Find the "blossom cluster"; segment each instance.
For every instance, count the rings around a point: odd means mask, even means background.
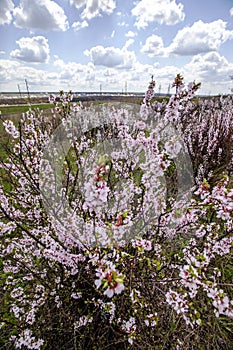
[[[95,284],[97,288],[97,289],[101,287],[104,289],[104,293],[102,293],[110,298],[115,294],[121,294],[124,289],[124,283],[123,285],[124,276],[120,274],[118,272],[113,264],[108,264],[108,266],[104,266],[100,265],[101,266],[97,269],[96,274],[97,279],[95,280]]]

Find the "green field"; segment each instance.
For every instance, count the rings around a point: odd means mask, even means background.
[[[23,113],[27,112],[30,108],[33,109],[38,109],[43,110],[52,108],[54,106],[53,104],[45,103],[46,104],[24,105],[14,105],[4,106],[0,106],[0,111],[2,116],[14,115]]]

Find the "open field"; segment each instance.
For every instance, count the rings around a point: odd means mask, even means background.
[[[19,114],[27,112],[30,108],[35,109],[44,110],[52,108],[53,106],[54,105],[48,103],[46,104],[38,104],[28,105],[30,104],[22,105],[11,105],[7,106],[3,105],[0,105],[0,110],[2,118],[3,117],[10,115],[19,115]]]

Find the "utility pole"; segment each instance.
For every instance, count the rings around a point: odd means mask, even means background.
[[[171,86],[169,82],[167,95],[170,96],[170,92]]]
[[[158,91],[160,96],[161,92],[161,85],[160,83]]]
[[[20,85],[18,83],[17,85],[20,97],[21,99],[22,96],[20,88]]]
[[[28,96],[28,101],[31,105],[30,94],[29,89],[27,81],[27,79],[25,79],[25,82]]]

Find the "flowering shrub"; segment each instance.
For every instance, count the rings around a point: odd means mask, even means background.
[[[13,138],[6,148],[8,159],[2,159],[0,171],[3,180],[0,188],[1,268],[2,281],[0,298],[2,303],[0,345],[7,349],[231,349],[233,307],[231,254],[233,239],[233,190],[230,182],[232,155],[228,142],[232,145],[232,100],[228,98],[215,101],[191,100],[200,84],[192,83],[186,88],[180,75],[174,81],[175,92],[166,105],[153,100],[154,80],[150,84],[140,111],[134,106],[120,105],[84,108],[80,105],[72,105],[72,93],[60,92],[61,105],[52,95],[57,113],[49,118],[30,110],[21,119],[17,127],[10,121],[4,121],[5,131]],[[221,167],[225,174],[211,183],[216,167]],[[189,166],[190,155],[196,179],[192,181],[192,172]],[[208,129],[210,115],[213,119],[212,128]]]
[[[212,182],[215,182],[219,175],[221,177],[223,172],[232,172],[233,147],[232,149],[233,131],[232,125],[233,121],[232,106],[233,95],[201,99],[190,100],[200,85],[191,83],[188,90],[184,90],[182,77],[176,80],[176,93],[170,99],[168,105],[154,101],[151,106],[155,113],[164,113],[166,118],[172,122],[181,132],[184,140],[188,148],[191,159],[193,164],[194,176],[201,179],[206,178]]]

